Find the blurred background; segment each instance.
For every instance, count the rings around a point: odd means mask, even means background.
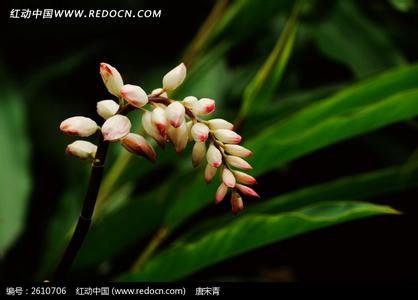
[[[235,217],[231,215],[228,200],[215,206],[211,199],[217,184],[203,185],[203,169],[192,170],[189,149],[178,157],[171,147],[158,153],[159,158],[154,166],[140,157],[131,157],[117,145],[112,145],[99,201],[100,211],[70,274],[72,279],[187,280],[268,281],[281,282],[296,281],[389,280],[416,281],[418,273],[417,245],[414,238],[417,225],[418,159],[416,152],[418,137],[418,92],[418,66],[418,4],[412,0],[342,1],[338,0],[304,1],[279,0],[157,1],[122,0],[78,2],[70,1],[5,1],[1,13],[2,41],[0,60],[0,280],[41,280],[48,277],[63,251],[80,210],[89,174],[88,164],[65,155],[64,148],[75,139],[61,134],[58,127],[63,119],[76,115],[87,116],[101,122],[94,109],[97,101],[110,98],[99,76],[99,62],[106,62],[116,67],[126,82],[139,85],[149,92],[161,85],[162,76],[182,60],[188,65],[189,74],[184,86],[172,96],[178,100],[189,95],[216,98],[218,116],[235,122],[247,145],[254,150],[253,164],[259,183],[255,188],[263,198],[259,201],[245,199],[246,211]],[[9,13],[14,9],[161,9],[161,18],[123,19],[62,18],[44,19],[12,19]],[[132,122],[138,124],[139,114],[132,114]],[[302,214],[313,218],[297,218]],[[152,250],[144,255],[143,248]]]

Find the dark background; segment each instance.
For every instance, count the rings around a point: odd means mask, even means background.
[[[154,88],[148,74],[162,73],[169,66],[175,65],[212,7],[213,1],[89,1],[88,6],[82,2],[66,1],[6,1],[1,13],[2,27],[1,65],[20,88],[30,86],[33,74],[38,74],[48,65],[65,57],[82,57],[83,63],[63,77],[58,76],[47,83],[27,100],[30,135],[32,143],[32,174],[34,182],[26,228],[19,240],[9,252],[1,266],[2,280],[28,279],[38,268],[48,220],[54,213],[57,204],[55,200],[69,186],[76,183],[79,170],[69,172],[71,161],[62,152],[68,139],[62,137],[55,125],[69,115],[89,115],[98,99],[107,97],[98,74],[98,64],[103,61],[117,65],[126,79],[144,83],[146,89]],[[260,249],[219,264],[191,276],[187,280],[253,280],[260,281],[399,280],[416,281],[418,273],[416,234],[418,220],[417,189],[371,200],[390,205],[404,213],[399,216],[382,216],[327,228]],[[374,133],[329,147],[293,162],[288,171],[268,174],[260,178],[258,188],[263,195],[275,195],[303,186],[327,181],[338,176],[354,174],[397,163],[412,154],[417,145],[417,129],[413,126],[397,124]],[[355,79],[353,73],[345,66],[325,56],[311,43],[306,43],[298,51],[289,66],[289,74],[298,74],[300,89],[316,88],[325,82],[339,83]],[[10,8],[39,8],[127,9],[144,8],[162,10],[162,17],[158,19],[86,19],[18,20],[9,19]],[[375,22],[385,26],[391,22],[404,30],[393,36],[406,59],[411,62],[418,59],[417,16],[415,10],[405,15],[390,9],[388,3],[382,4],[385,14],[379,14],[377,1],[355,1],[362,11]],[[228,52],[228,63],[230,68],[245,64],[263,53],[256,48],[259,35],[255,33]],[[304,20],[313,26],[327,16],[333,1],[321,1],[317,9]],[[381,148],[375,142],[386,136],[399,140],[402,155],[392,155],[390,146],[385,148],[387,141],[383,139]],[[119,258],[122,267],[130,262],[132,248]],[[293,84],[286,78],[281,94],[286,94]],[[215,212],[208,208],[196,218],[209,217]],[[235,110],[237,99],[232,98],[228,105],[230,110]],[[229,210],[227,203],[216,209]],[[192,219],[179,233],[196,221]]]

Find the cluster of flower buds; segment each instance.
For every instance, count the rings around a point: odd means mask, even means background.
[[[172,143],[177,153],[183,152],[189,142],[194,142],[192,153],[192,163],[195,168],[206,158],[205,179],[209,184],[219,170],[221,182],[216,193],[216,203],[222,202],[229,190],[231,191],[231,202],[233,214],[243,209],[242,195],[253,197],[259,197],[257,193],[248,186],[256,183],[255,178],[242,171],[253,169],[243,158],[252,155],[251,151],[239,145],[242,137],[232,130],[234,125],[222,119],[214,119],[206,120],[202,118],[215,110],[215,100],[208,98],[199,99],[193,96],[186,97],[181,101],[171,99],[167,94],[181,85],[186,76],[186,67],[183,63],[174,68],[163,77],[162,88],[156,89],[149,95],[138,85],[124,84],[122,77],[116,69],[108,64],[102,63],[100,67],[100,74],[109,93],[117,97],[119,101],[109,100],[102,100],[97,103],[97,112],[105,121],[101,127],[92,119],[81,116],[72,117],[65,120],[61,123],[60,128],[65,133],[82,137],[88,137],[99,131],[106,142],[120,142],[125,149],[132,153],[142,155],[152,162],[156,161],[156,153],[152,145],[144,136],[131,132],[131,123],[126,113],[134,109],[139,109],[143,112],[141,121],[144,131],[163,149],[167,143]],[[81,159],[94,159],[98,147],[88,141],[78,140],[67,146],[66,153]]]

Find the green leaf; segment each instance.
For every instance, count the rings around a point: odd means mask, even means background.
[[[297,30],[297,20],[300,8],[299,2],[296,3],[294,9],[281,34],[269,56],[259,70],[244,92],[244,97],[241,108],[240,115],[241,117],[245,117],[251,112],[258,111],[262,109],[270,99],[281,80],[292,51]]]
[[[255,159],[251,157],[250,161],[255,169],[255,174],[260,174],[277,166],[279,166],[313,151],[343,140],[372,131],[387,125],[412,118],[418,114],[418,89],[415,89],[397,94],[389,97],[377,103],[372,104],[363,108],[359,108],[345,114],[333,116],[304,129],[304,130],[297,131],[290,135],[288,131],[281,134],[280,127],[272,126],[260,135],[246,144],[246,146],[254,151],[254,153],[263,153]]]
[[[385,31],[361,14],[352,1],[338,1],[330,15],[325,22],[313,28],[312,31],[319,49],[325,54],[334,59],[345,64],[359,77],[363,77],[372,73],[383,70],[387,68],[397,66],[405,63],[405,59],[400,52],[391,42]]]
[[[395,210],[387,206],[352,201],[350,202],[336,202],[322,203],[294,211],[274,215],[256,214],[247,215],[224,227],[208,234],[193,242],[175,243],[152,259],[137,273],[126,274],[119,278],[120,281],[169,281],[178,280],[206,267],[224,260],[269,244],[293,237],[313,230],[361,218],[385,214],[397,214]]]
[[[8,85],[5,79],[2,75],[0,78],[1,87],[0,116],[0,164],[1,168],[0,177],[0,259],[15,241],[23,229],[27,208],[27,203],[31,188],[30,169],[29,165],[30,155],[30,150],[28,138],[26,130],[26,118],[25,107],[20,94]]]
[[[406,12],[412,9],[415,5],[415,0],[389,0],[389,1],[394,8],[402,12]]]
[[[325,201],[330,201],[333,199],[352,199],[363,200],[372,197],[389,194],[394,192],[416,187],[418,186],[418,165],[415,161],[404,165],[392,167],[372,172],[337,179],[337,180],[318,185],[306,187],[283,195],[278,196],[266,201],[262,200],[257,205],[249,206],[240,215],[256,213],[273,214],[280,213]],[[189,240],[205,235],[209,231],[222,227],[236,219],[229,212],[225,215],[202,222],[196,226],[181,238]]]

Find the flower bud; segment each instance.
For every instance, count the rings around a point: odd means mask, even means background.
[[[196,142],[205,142],[208,138],[209,132],[209,128],[204,124],[199,122],[195,124],[194,124],[191,129],[191,134],[193,138]]]
[[[243,170],[251,170],[252,168],[252,166],[247,162],[241,158],[236,156],[228,155],[226,157],[226,162],[232,166]]]
[[[236,184],[236,188],[243,194],[247,196],[260,198],[260,196],[251,188],[247,186],[240,184]]]
[[[194,104],[198,102],[198,99],[194,96],[188,96],[183,99],[182,103],[190,109],[192,109]]]
[[[230,154],[235,156],[244,157],[248,157],[252,155],[252,152],[248,149],[244,147],[239,145],[229,144],[225,144],[224,147],[225,151]]]
[[[66,154],[85,160],[86,159],[94,159],[98,147],[90,142],[81,140],[77,140],[67,146],[66,151],[65,149]]]
[[[214,111],[215,107],[215,101],[212,99],[207,98],[203,98],[197,101],[198,102],[193,103],[192,107],[192,111],[197,115],[206,115]]]
[[[160,135],[165,138],[167,135],[168,122],[166,118],[165,110],[164,109],[160,107],[156,107],[152,112],[151,117],[151,119],[154,124],[158,130]]]
[[[221,166],[222,162],[222,155],[220,151],[212,144],[211,144],[208,149],[206,157],[209,164],[213,167],[217,168]]]
[[[233,214],[237,214],[239,211],[243,210],[244,206],[243,204],[242,197],[235,191],[233,191],[231,195],[231,200],[232,212]]]
[[[156,162],[156,153],[153,148],[151,144],[142,136],[138,134],[130,133],[128,135],[124,137],[121,141],[122,146],[128,151],[132,153],[144,156],[146,158],[152,162]]]
[[[218,129],[214,131],[214,136],[219,140],[224,143],[232,144],[236,144],[240,143],[242,137],[235,132],[231,130],[225,129]]]
[[[228,187],[223,183],[221,183],[217,189],[215,197],[215,203],[217,204],[221,202],[224,198],[226,194],[228,191]]]
[[[185,108],[180,102],[176,101],[168,105],[166,111],[166,115],[170,125],[176,128],[180,127],[183,123],[185,118]]]
[[[131,123],[129,119],[125,116],[121,115],[115,115],[106,120],[102,126],[102,132],[104,140],[112,142],[115,141],[119,140],[127,135],[130,131],[131,127]]]
[[[208,122],[210,129],[214,130],[219,129],[225,129],[232,130],[234,126],[233,124],[223,119],[219,119],[219,118],[217,119],[212,119],[208,121]]]
[[[158,130],[152,121],[152,115],[149,111],[145,111],[142,116],[142,121],[141,119],[142,126],[147,134],[153,138],[158,144],[161,148],[164,148],[166,143],[166,139],[160,135],[159,131]]]
[[[119,108],[119,104],[112,100],[103,100],[98,102],[97,103],[97,111],[98,115],[105,119],[107,119],[114,115],[118,112]]]
[[[76,116],[67,119],[61,122],[60,126],[60,130],[67,134],[72,135],[76,135],[82,137],[87,137],[95,133],[99,127],[98,126],[96,122],[89,118],[81,116]]]
[[[187,145],[188,139],[187,125],[184,121],[181,126],[177,128],[173,127],[170,126],[168,130],[168,135],[173,144],[174,144],[176,152],[179,153],[183,151]]]
[[[214,167],[209,164],[207,164],[205,168],[205,170],[204,175],[206,183],[210,184],[216,174],[217,170],[218,169]]]
[[[233,174],[228,168],[224,167],[222,171],[222,180],[223,182],[227,187],[234,188],[236,183],[236,180]]]
[[[187,69],[184,63],[182,63],[167,73],[163,78],[163,87],[165,90],[170,91],[174,90],[179,86],[181,85],[184,80],[186,76]]]
[[[150,93],[153,95],[158,95],[160,97],[168,98],[168,96],[166,92],[163,90],[165,89],[159,88],[155,89]]]
[[[140,108],[144,106],[144,105],[148,103],[148,97],[146,93],[141,87],[134,85],[126,84],[128,85],[124,85],[121,89],[121,94],[123,98],[127,100],[128,103],[135,107]]]
[[[120,92],[123,85],[123,81],[121,76],[119,72],[113,67],[110,65],[105,63],[101,63],[100,66],[100,73],[104,83],[109,92],[115,96],[119,97],[120,96]]]
[[[206,146],[205,142],[196,142],[193,147],[192,154],[192,163],[193,167],[197,167],[203,159],[205,157],[206,151]]]
[[[192,121],[188,121],[186,124],[187,126],[188,138],[188,142],[192,142],[194,140],[191,134],[191,129],[193,125],[193,122]]]
[[[237,181],[244,184],[251,185],[256,184],[257,182],[255,178],[246,173],[239,171],[234,171],[234,174]]]

